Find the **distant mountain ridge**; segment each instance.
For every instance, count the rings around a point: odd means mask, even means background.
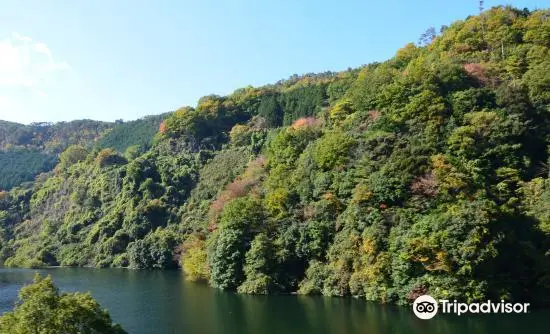
[[[88,119],[54,123],[32,123],[28,125],[0,120],[0,189],[8,190],[25,182],[33,180],[40,173],[50,171],[57,162],[59,153],[63,152],[69,145],[78,145],[91,148],[104,148],[111,147],[123,153],[130,146],[139,146],[139,150],[143,151],[149,148],[161,122],[169,113],[157,115],[148,116],[135,120],[126,122],[122,121],[111,122],[97,121]]]

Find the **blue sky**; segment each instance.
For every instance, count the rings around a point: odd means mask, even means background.
[[[66,121],[85,118],[112,121],[116,119],[129,120],[173,110],[184,105],[195,105],[198,98],[211,93],[224,95],[249,84],[256,86],[277,81],[293,74],[331,70],[336,71],[390,58],[405,43],[414,42],[430,26],[439,27],[478,12],[477,0],[356,1],[286,0],[259,1],[247,0],[220,1],[202,0],[163,1],[117,0],[72,1],[24,0],[12,1],[0,0],[0,119],[28,123],[35,121]],[[548,7],[548,1],[485,1],[485,7],[506,4],[533,9]]]

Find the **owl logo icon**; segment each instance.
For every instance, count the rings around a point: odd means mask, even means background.
[[[432,297],[428,295],[424,295],[417,297],[413,304],[413,311],[417,317],[421,319],[426,320],[433,318],[437,314],[438,308],[438,304],[436,300]]]

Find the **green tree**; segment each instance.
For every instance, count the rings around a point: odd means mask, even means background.
[[[271,275],[274,268],[274,251],[273,246],[268,236],[264,233],[259,233],[254,239],[251,244],[251,248],[246,254],[244,269],[246,280],[238,287],[238,291],[242,293],[259,294],[267,294],[274,289],[274,281]]]
[[[89,153],[87,149],[81,146],[77,145],[73,145],[69,147],[64,151],[60,155],[60,161],[59,165],[63,168],[66,168],[78,162],[82,161],[86,158]]]
[[[278,127],[282,125],[283,121],[283,111],[277,99],[277,96],[273,94],[267,94],[262,97],[258,110],[258,114],[266,120],[267,126],[272,127]]]
[[[108,312],[102,309],[98,303],[89,294],[75,293],[60,293],[53,283],[51,277],[43,277],[36,273],[33,283],[22,288],[19,294],[19,300],[12,312],[6,312],[0,319],[0,334],[31,334],[38,333],[43,334],[72,333],[76,334],[83,333],[126,333],[119,325],[113,324]]]
[[[220,217],[219,228],[211,238],[209,248],[209,265],[211,269],[211,282],[213,286],[223,289],[232,289],[236,288],[244,281],[245,277],[243,269],[245,262],[245,256],[254,235],[264,220],[264,213],[259,201],[250,197],[242,197],[234,200],[226,205]]]

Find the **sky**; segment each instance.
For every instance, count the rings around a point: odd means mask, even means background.
[[[174,110],[185,105],[195,106],[201,96],[212,94],[226,95],[238,88],[250,85],[257,86],[275,82],[295,74],[341,70],[391,58],[399,48],[410,42],[415,42],[428,27],[439,27],[478,13],[479,2],[475,0],[387,0],[381,1],[359,0],[273,0],[269,1],[247,0],[181,0],[177,1],[107,0],[68,1],[64,0],[0,0],[0,119],[23,123],[68,121],[76,119],[90,119],[112,121],[117,119],[130,120]],[[503,4],[532,9],[549,7],[548,0],[485,1],[485,7]]]

